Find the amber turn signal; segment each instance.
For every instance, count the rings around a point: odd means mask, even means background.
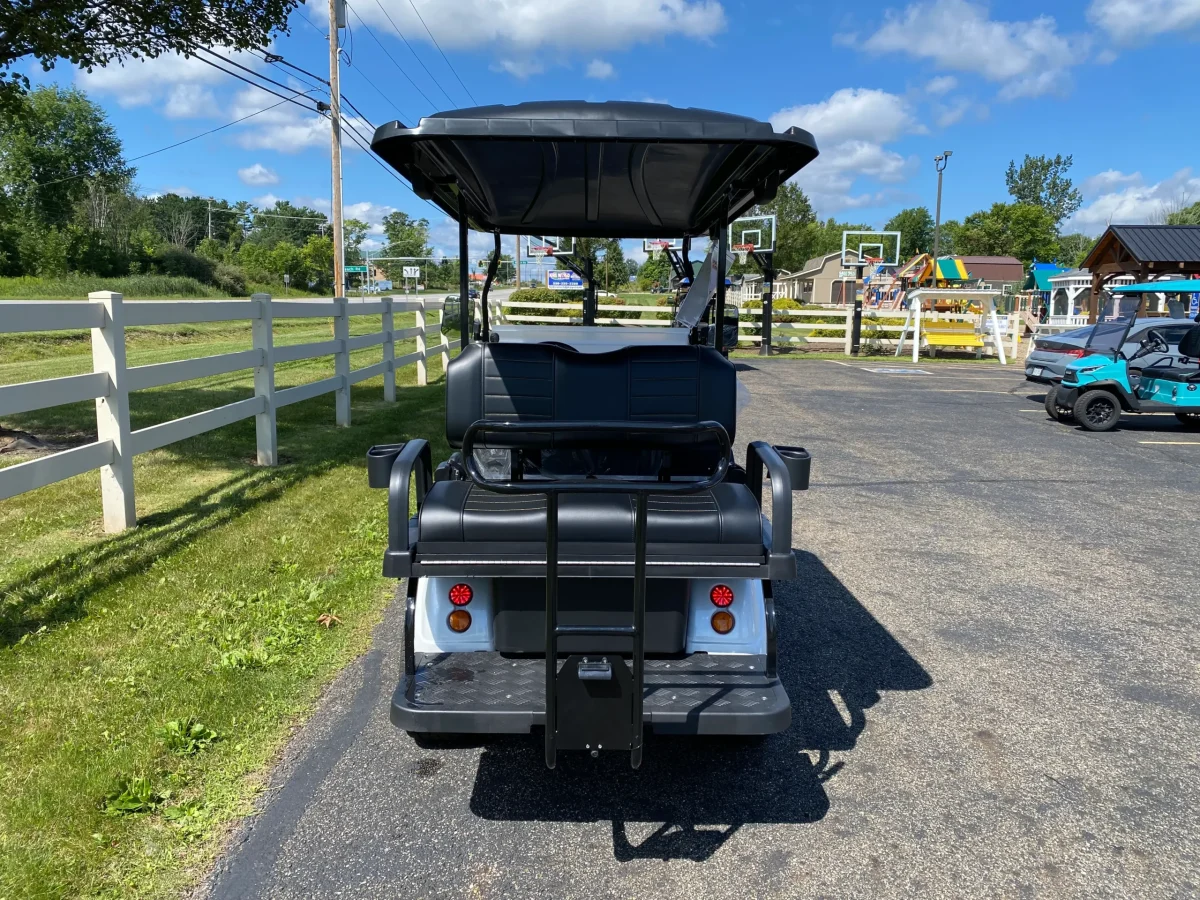
[[[472,619],[470,613],[464,609],[454,609],[448,616],[448,624],[451,630],[457,633],[465,632],[470,627]]]
[[[735,622],[734,616],[727,611],[722,610],[714,613],[711,618],[711,625],[715,632],[722,635],[728,634],[734,628]]]

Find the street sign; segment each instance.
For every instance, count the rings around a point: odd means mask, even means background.
[[[420,270],[419,266],[402,266],[402,276],[405,278],[420,278]]]
[[[284,272],[283,277],[283,282],[286,286],[290,284],[290,274]]]
[[[343,268],[345,268],[345,272],[349,274],[353,273],[364,274],[368,273],[368,267],[365,265],[348,265]]]
[[[582,290],[584,286],[582,277],[573,271],[567,270],[552,270],[546,272],[546,286],[552,290]]]

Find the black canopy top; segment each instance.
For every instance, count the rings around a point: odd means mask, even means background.
[[[411,182],[415,191],[457,219],[461,188],[471,228],[502,233],[586,237],[670,237],[702,235],[744,213],[753,204],[772,200],[779,185],[819,155],[812,134],[794,127],[777,134],[769,123],[724,113],[652,103],[560,101],[477,107],[434,114],[410,129],[396,122],[379,127],[371,148]],[[727,194],[731,205],[727,216],[724,205]]]

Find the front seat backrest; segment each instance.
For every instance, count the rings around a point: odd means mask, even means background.
[[[1180,355],[1188,358],[1195,359],[1200,358],[1200,323],[1190,329],[1179,342],[1178,351]]]

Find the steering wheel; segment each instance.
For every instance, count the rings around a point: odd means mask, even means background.
[[[1147,332],[1146,338],[1142,341],[1142,347],[1146,353],[1169,353],[1169,345],[1164,335],[1158,329],[1152,329]]]

